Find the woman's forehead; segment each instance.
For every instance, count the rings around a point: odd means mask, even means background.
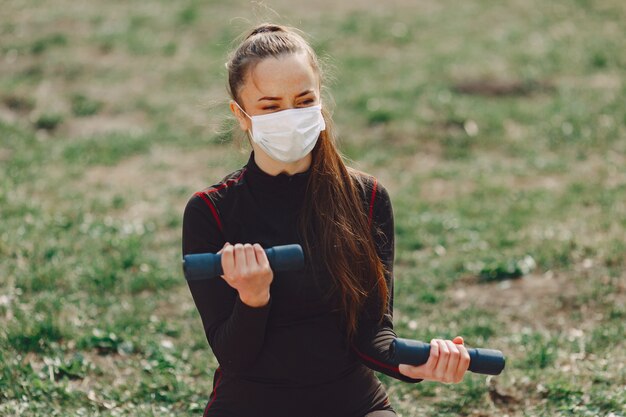
[[[312,67],[305,53],[296,53],[280,56],[276,58],[272,57],[264,59],[254,66],[242,87],[241,94],[244,99],[249,99],[255,101],[262,97],[276,97],[287,98],[296,96],[306,90],[313,90],[317,92],[319,88],[318,76]]]

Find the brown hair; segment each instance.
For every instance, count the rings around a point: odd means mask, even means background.
[[[362,192],[364,173],[345,165],[336,145],[332,121],[329,113],[324,107],[322,111],[326,126],[312,151],[312,160],[304,205],[299,221],[299,228],[304,241],[306,253],[315,252],[333,278],[329,295],[338,293],[338,307],[343,313],[347,338],[350,342],[356,333],[359,314],[369,296],[373,291],[373,301],[381,308],[377,311],[379,321],[387,310],[389,290],[385,280],[385,269],[376,251],[363,201]],[[292,28],[271,24],[261,24],[248,33],[244,40],[232,54],[227,64],[229,92],[232,98],[240,104],[239,92],[251,70],[263,59],[291,53],[306,52],[314,70],[319,76],[321,85],[322,74],[316,54],[307,42]]]

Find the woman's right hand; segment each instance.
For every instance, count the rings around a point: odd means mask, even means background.
[[[260,307],[264,306],[269,302],[270,294],[269,288],[273,278],[273,272],[270,267],[269,261],[263,248],[258,244],[243,244],[239,243],[232,245],[227,241],[224,246],[218,253],[222,255],[221,260],[223,271],[222,277],[230,286],[238,291],[241,301],[247,305],[253,307]]]

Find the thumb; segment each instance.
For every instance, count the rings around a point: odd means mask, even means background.
[[[463,337],[459,336],[455,337],[452,341],[454,342],[452,343],[459,344],[464,344],[464,341]]]

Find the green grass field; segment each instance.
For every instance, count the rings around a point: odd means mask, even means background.
[[[281,1],[268,3],[201,1],[92,2],[5,0],[0,19],[0,416],[200,416],[209,397],[215,362],[180,267],[182,212],[188,197],[246,163],[248,152],[233,145],[227,108],[225,61],[236,37],[254,23],[269,20],[302,28],[327,64],[334,115],[347,163],[377,176],[391,193],[396,220],[395,324],[399,336],[424,340],[462,335],[469,346],[498,348],[507,354],[507,369],[497,378],[468,374],[461,384],[405,384],[380,375],[400,416],[626,416],[626,4],[622,0],[396,1],[331,2]]]

